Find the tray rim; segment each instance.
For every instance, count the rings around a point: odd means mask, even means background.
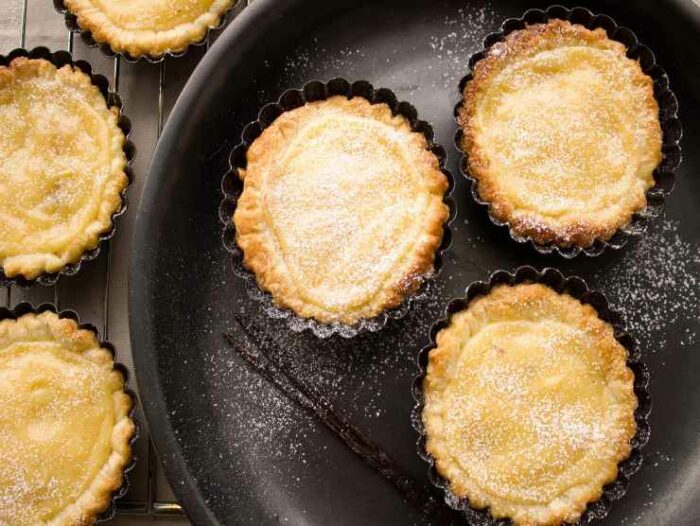
[[[166,409],[165,398],[158,381],[158,367],[153,350],[153,340],[147,335],[150,315],[145,309],[147,303],[144,286],[147,280],[143,270],[146,259],[144,250],[132,250],[129,263],[128,282],[128,322],[135,369],[135,380],[137,385],[146,423],[161,464],[177,498],[192,524],[217,526],[221,524],[206,504],[198,485],[188,468]],[[178,97],[159,139],[148,168],[139,202],[132,239],[132,247],[145,247],[151,244],[143,226],[148,220],[142,203],[153,203],[164,180],[162,165],[166,162],[169,145],[177,140],[177,130],[188,120],[188,108],[197,105],[198,92],[223,59],[230,59],[229,52],[251,45],[243,34],[251,27],[263,28],[268,20],[276,18],[270,14],[283,12],[290,6],[277,0],[257,0],[251,3],[236,16],[196,66]],[[666,0],[688,18],[690,24],[696,26],[700,33],[700,4],[695,4],[693,0]],[[244,44],[238,46],[231,43],[240,39]],[[558,4],[557,0],[552,0],[551,5]]]
[[[197,483],[188,468],[166,409],[165,398],[158,382],[149,373],[158,378],[158,367],[153,353],[143,351],[154,348],[148,336],[146,316],[135,315],[137,311],[144,312],[145,301],[143,282],[145,278],[143,270],[145,250],[132,250],[129,264],[128,281],[128,312],[129,328],[135,371],[135,377],[145,418],[152,441],[166,476],[188,519],[194,524],[215,526],[221,524],[207,505]],[[177,140],[177,131],[188,118],[186,107],[195,104],[200,85],[204,84],[211,73],[216,69],[230,47],[227,43],[234,41],[250,26],[262,26],[269,15],[269,11],[277,5],[276,0],[257,0],[245,8],[232,21],[197,65],[179,95],[159,139],[147,171],[148,175],[156,172],[167,156],[167,146]],[[138,227],[146,222],[146,213],[140,204],[135,219],[132,247],[143,247],[150,244],[144,229]],[[145,179],[139,203],[152,202],[159,191],[158,185],[162,178],[155,175]]]

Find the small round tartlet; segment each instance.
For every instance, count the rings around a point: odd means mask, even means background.
[[[48,60],[17,57],[0,70],[0,160],[0,267],[7,278],[22,277],[31,281],[43,274],[57,273],[67,265],[78,261],[84,253],[97,247],[101,236],[112,230],[112,217],[122,206],[122,193],[129,183],[126,173],[127,159],[123,149],[126,139],[119,125],[119,108],[108,106],[100,90],[82,70],[68,64],[58,68]]]
[[[433,271],[435,256],[443,236],[443,225],[449,218],[449,207],[443,201],[449,183],[424,134],[412,130],[409,119],[400,114],[394,115],[386,103],[372,103],[364,98],[337,95],[284,112],[276,118],[248,148],[246,168],[238,171],[244,186],[233,216],[236,241],[243,253],[243,264],[254,273],[260,288],[271,293],[274,302],[304,318],[312,318],[324,324],[353,325],[398,305],[418,288],[422,280]]]
[[[75,321],[47,311],[39,314],[31,313],[12,319],[0,321],[0,470],[0,524],[19,526],[46,524],[58,526],[74,526],[94,523],[98,515],[110,506],[113,493],[122,486],[124,470],[132,459],[130,443],[136,427],[129,416],[134,402],[124,390],[124,377],[115,369],[111,351],[101,347],[92,331],[79,328]]]
[[[76,17],[78,28],[88,31],[95,42],[108,45],[114,53],[123,53],[136,60],[144,55],[157,60],[168,53],[175,54],[183,52],[189,45],[201,42],[206,36],[209,30],[218,26],[225,13],[235,4],[235,0],[63,0],[63,5],[67,11]]]
[[[484,57],[475,64],[471,80],[465,85],[458,115],[462,136],[460,147],[466,155],[469,176],[475,180],[480,199],[489,204],[491,214],[497,221],[508,224],[514,237],[533,240],[536,244],[587,248],[598,240],[607,241],[647,206],[646,191],[654,186],[654,172],[662,160],[662,133],[652,79],[644,73],[638,61],[627,57],[625,45],[608,38],[603,28],[591,29],[559,19],[551,19],[547,23],[530,25],[512,32],[489,48]]]
[[[487,508],[494,518],[509,518],[518,526],[552,526],[578,520],[589,502],[600,499],[605,485],[617,479],[619,464],[631,454],[631,442],[636,432],[635,412],[638,402],[634,389],[634,372],[626,366],[627,350],[615,339],[612,326],[599,318],[594,308],[540,283],[498,285],[452,316],[448,325],[436,335],[436,347],[430,350],[423,385],[424,404],[421,417],[426,437],[425,450],[434,458],[436,470],[447,482],[451,492],[477,509]]]

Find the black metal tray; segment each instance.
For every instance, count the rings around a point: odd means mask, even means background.
[[[347,340],[291,333],[283,320],[270,319],[259,304],[248,297],[242,280],[233,274],[217,217],[221,177],[244,124],[254,119],[260,107],[290,87],[298,87],[311,79],[364,79],[393,90],[435,128],[436,141],[448,150],[448,169],[458,175],[452,110],[458,99],[457,84],[466,71],[469,56],[507,17],[518,17],[530,7],[548,7],[544,2],[467,3],[462,0],[390,0],[329,2],[325,0],[256,0],[222,35],[197,68],[170,117],[152,163],[137,220],[130,277],[130,320],[137,374],[148,423],[169,479],[192,521],[197,524],[400,525],[460,521],[460,516],[446,513],[430,519],[349,449],[330,429],[246,365],[224,334],[234,341],[250,341],[316,391],[334,409],[393,457],[398,468],[422,487],[427,483],[426,465],[418,456],[410,417],[417,352],[428,343],[428,329],[451,298],[462,296],[467,285],[501,268],[511,270],[523,264],[557,267],[565,273],[581,275],[623,314],[649,368],[655,410],[651,416],[652,434],[641,470],[632,479],[627,493],[600,524],[700,525],[700,221],[700,177],[700,55],[695,51],[700,37],[700,13],[691,0],[586,3],[590,10],[611,15],[619,24],[630,26],[666,70],[679,101],[684,130],[684,162],[676,173],[676,190],[668,197],[665,214],[655,220],[646,235],[614,253],[569,261],[540,255],[510,240],[469,197],[467,181],[457,176],[454,197],[458,209],[451,250],[446,253],[439,281],[405,318],[392,321],[381,331]]]

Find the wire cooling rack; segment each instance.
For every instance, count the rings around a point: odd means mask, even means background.
[[[111,90],[120,94],[124,102],[124,113],[132,121],[132,140],[136,145],[137,159],[134,165],[135,182],[128,194],[129,207],[125,216],[119,219],[116,238],[105,242],[97,260],[85,263],[76,277],[63,277],[52,287],[38,286],[25,290],[10,286],[0,291],[0,303],[10,308],[22,301],[38,304],[49,301],[61,309],[68,308],[78,311],[82,321],[91,323],[100,329],[102,339],[112,341],[117,349],[117,359],[131,369],[132,387],[135,388],[128,332],[126,305],[126,272],[133,220],[146,170],[170,108],[192,70],[221,30],[211,31],[203,47],[190,47],[184,58],[168,58],[158,63],[130,63],[120,56],[109,58],[87,45],[72,31],[66,29],[62,15],[54,12],[47,0],[19,0],[19,47],[47,46],[52,51],[65,48],[76,58],[85,59],[93,65],[94,70],[108,78]],[[167,485],[139,408],[136,413],[142,429],[134,449],[138,460],[130,476],[130,490],[117,504],[117,516],[183,516],[183,512]],[[227,18],[227,24],[253,0],[240,0]],[[130,85],[127,93],[121,93],[119,84],[126,76]],[[110,334],[110,322],[120,326]],[[142,102],[146,95],[149,102]],[[149,91],[142,91],[148,85]]]

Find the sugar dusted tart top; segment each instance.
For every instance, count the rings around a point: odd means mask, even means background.
[[[7,66],[0,66],[0,192],[0,266],[7,277],[21,276],[31,280],[45,273],[54,273],[75,262],[86,252],[98,246],[100,236],[112,230],[112,216],[122,205],[122,192],[129,183],[125,170],[127,162],[124,150],[125,136],[118,124],[119,110],[115,107],[109,107],[103,95],[88,75],[76,67],[67,64],[59,68],[47,60],[17,57]]]
[[[634,415],[638,402],[634,392],[634,373],[626,366],[627,350],[615,339],[612,326],[599,318],[594,308],[542,284],[498,285],[491,292],[472,301],[467,308],[453,315],[448,326],[437,334],[437,346],[429,352],[427,372],[423,385],[425,402],[422,417],[426,434],[426,450],[434,457],[437,470],[447,480],[452,494],[469,499],[470,506],[487,508],[495,518],[511,518],[518,526],[553,526],[578,520],[588,504],[601,498],[604,486],[617,478],[618,464],[629,456],[636,427]]]
[[[125,393],[123,375],[115,369],[111,352],[100,346],[93,332],[79,328],[73,320],[61,318],[52,312],[47,311],[40,314],[27,314],[19,318],[0,321],[0,458],[0,525],[25,526],[45,524],[55,526],[92,525],[98,514],[109,507],[113,492],[122,485],[124,470],[131,460],[130,442],[136,430],[129,415],[133,400]]]
[[[624,44],[609,39],[603,29],[589,30],[583,26],[556,19],[544,24],[535,24],[507,35],[504,41],[494,44],[474,67],[473,78],[466,84],[458,119],[463,132],[462,149],[467,154],[469,173],[477,180],[479,196],[489,203],[493,217],[509,224],[513,233],[541,244],[553,243],[563,247],[592,245],[597,239],[607,240],[646,206],[646,191],[654,186],[653,172],[661,161],[662,133],[652,79],[643,72],[638,61],[628,58]]]
[[[354,324],[397,305],[417,288],[422,279],[431,272],[449,210],[443,199],[449,184],[423,134],[413,131],[407,118],[393,114],[386,103],[373,104],[361,97],[334,96],[326,100],[313,102],[280,115],[251,145],[247,153],[247,167],[238,173],[245,184],[234,215],[237,242],[244,254],[244,264],[253,271],[260,287],[271,293],[275,303],[305,317],[328,323]]]

